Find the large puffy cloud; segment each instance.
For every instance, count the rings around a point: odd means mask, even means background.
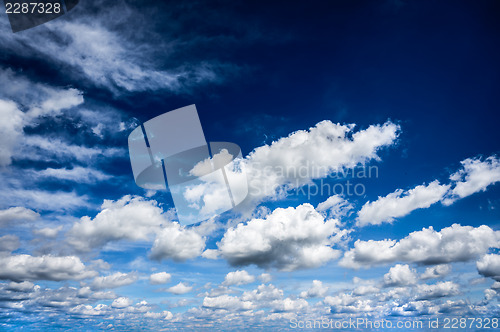
[[[387,222],[392,222],[395,218],[402,217],[417,209],[426,208],[435,203],[441,200],[451,186],[447,185],[442,185],[436,180],[427,185],[420,185],[407,191],[399,189],[392,193],[384,197],[380,197],[375,201],[365,203],[359,212],[356,223],[358,226],[377,225]]]
[[[380,125],[373,125],[364,130],[354,132],[354,125],[339,125],[326,120],[307,130],[300,130],[278,140],[269,145],[258,147],[247,156],[246,168],[249,181],[249,195],[251,200],[258,201],[266,197],[276,197],[284,187],[293,188],[299,187],[309,183],[314,179],[322,178],[345,167],[352,167],[373,159],[378,160],[377,152],[382,148],[393,144],[398,135],[399,126],[390,122]]]
[[[500,244],[500,231],[494,231],[486,225],[477,227],[454,224],[437,232],[431,227],[411,233],[406,237],[398,241],[389,239],[378,241],[371,240],[365,241],[358,240],[354,243],[354,247],[345,253],[339,264],[342,266],[351,268],[368,267],[373,265],[390,263],[399,261],[404,262],[413,262],[423,264],[438,264],[471,260],[487,252],[489,248],[497,248]]]
[[[205,247],[205,238],[200,234],[198,229],[194,228],[186,228],[176,223],[169,224],[158,233],[151,250],[151,258],[156,260],[171,259],[175,261],[182,261],[199,256],[202,254]]]
[[[218,244],[221,255],[233,265],[244,265],[255,264],[261,267],[272,267],[289,271],[304,268],[308,268],[320,266],[328,261],[338,257],[339,253],[330,246],[339,241],[348,231],[338,229],[339,223],[336,219],[325,220],[323,215],[317,212],[311,205],[306,203],[295,208],[291,207],[286,209],[278,208],[264,219],[253,219],[245,224],[240,224],[233,228],[228,229]]]
[[[102,206],[102,210],[98,213],[94,219],[87,217],[83,217],[79,222],[75,223],[68,233],[68,239],[69,243],[79,250],[88,251],[94,248],[100,247],[111,241],[115,241],[123,239],[132,240],[148,240],[155,231],[158,231],[161,224],[169,222],[163,214],[162,209],[158,207],[155,201],[148,201],[139,197],[125,196],[116,201],[105,200]]]
[[[500,282],[500,255],[496,254],[487,254],[489,255],[484,255],[481,259],[476,262],[477,269],[480,274],[486,277],[491,277]]]
[[[451,204],[458,199],[469,196],[477,192],[486,190],[487,187],[499,181],[500,181],[500,160],[495,156],[490,156],[483,161],[479,158],[470,158],[461,162],[463,168],[451,175],[450,178],[455,184],[454,188],[451,191],[449,197],[442,202],[447,205]]]
[[[151,251],[151,258],[159,260],[170,259],[181,261],[201,255],[205,246],[205,238],[201,235],[207,231],[208,223],[203,224],[195,228],[186,228],[171,220],[158,205],[156,201],[127,195],[116,201],[105,200],[100,211],[93,220],[89,217],[82,217],[80,221],[74,224],[68,233],[68,242],[77,249],[83,251],[89,251],[95,248],[99,248],[110,242],[122,240],[137,241],[151,241],[155,238]]]
[[[4,279],[16,281],[33,280],[51,280],[55,281],[68,280],[80,280],[95,276],[96,272],[88,270],[78,257],[74,256],[63,256],[59,257],[53,256],[32,256],[24,254],[22,255],[0,256],[0,265],[2,268],[0,271],[0,279]]]

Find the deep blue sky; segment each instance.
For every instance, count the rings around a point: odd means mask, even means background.
[[[395,319],[410,312],[413,319],[449,316],[498,315],[500,249],[500,153],[500,1],[191,1],[187,2],[121,1],[112,4],[98,0],[82,2],[69,13],[42,26],[12,34],[5,12],[0,15],[0,132],[5,138],[0,145],[0,328],[60,329],[147,328],[212,329],[287,328],[290,319],[365,317]],[[379,178],[354,180],[366,187],[365,195],[341,198],[353,208],[338,216],[339,228],[329,229],[329,217],[318,207],[329,195],[273,197],[260,197],[243,217],[231,211],[218,217],[212,230],[201,229],[210,222],[188,227],[177,225],[172,200],[167,192],[148,192],[135,185],[127,150],[127,135],[141,123],[166,112],[195,103],[207,140],[238,143],[245,156],[265,145],[275,147],[271,156],[289,163],[317,147],[312,143],[304,149],[282,149],[271,144],[299,130],[306,130],[309,141],[319,144],[321,159],[375,125],[387,123],[399,132],[366,159],[367,165],[378,166]],[[355,123],[355,129],[332,145],[314,139],[314,127],[325,119],[329,129]],[[434,200],[412,194],[436,180],[443,189]],[[242,230],[239,246],[223,248],[238,223]],[[385,249],[383,239],[412,243],[406,250]],[[260,236],[271,242],[271,247],[252,257],[251,253]],[[292,233],[299,228],[299,237],[322,227],[325,235],[296,240]],[[364,256],[356,251],[356,241],[375,246]],[[323,221],[316,224],[299,216],[300,208]],[[166,271],[168,279],[155,283],[150,275]],[[252,233],[258,216],[266,220],[266,227]],[[244,248],[244,263],[230,249]],[[164,248],[159,261],[151,256],[158,246]],[[442,271],[429,278],[425,271],[437,267]],[[360,224],[362,211],[368,211],[367,225]],[[465,175],[460,181],[449,176],[460,170]],[[218,260],[208,255],[205,249],[218,250]],[[285,239],[271,233],[281,225]],[[285,217],[275,217],[281,208],[290,208]],[[468,161],[480,166],[478,170],[466,169]],[[473,190],[461,195],[460,183]],[[340,241],[332,238],[344,231],[348,235]],[[247,163],[268,161],[249,156]],[[229,281],[236,270],[241,281]],[[296,229],[286,223],[297,218]],[[325,180],[331,185],[345,180]],[[369,142],[355,143],[362,149]]]

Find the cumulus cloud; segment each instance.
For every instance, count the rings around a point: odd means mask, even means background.
[[[214,309],[238,310],[249,310],[254,308],[253,302],[248,301],[244,301],[235,296],[225,295],[214,297],[205,297],[203,301],[203,307]]]
[[[96,277],[92,282],[90,286],[93,290],[98,290],[114,288],[125,286],[134,283],[138,278],[136,273],[127,273],[117,272],[108,276],[104,276]]]
[[[446,205],[450,205],[458,199],[466,197],[481,191],[485,191],[487,187],[499,181],[500,181],[500,160],[495,156],[490,156],[483,161],[481,158],[469,158],[461,162],[463,168],[450,176],[450,180],[455,184],[449,195],[443,202]]]
[[[54,281],[69,280],[79,280],[89,278],[95,276],[97,272],[88,270],[78,257],[74,256],[63,256],[59,257],[46,255],[44,256],[32,256],[24,254],[22,255],[0,256],[0,265],[2,268],[0,271],[0,279],[16,281],[37,280],[50,280]]]
[[[180,295],[190,292],[193,288],[192,286],[188,286],[188,285],[182,282],[179,282],[178,284],[167,289],[167,292],[169,292],[173,294]]]
[[[436,180],[427,185],[420,185],[407,191],[400,189],[384,197],[380,197],[375,201],[365,203],[359,212],[356,223],[358,226],[377,225],[384,223],[390,223],[396,218],[405,216],[417,209],[427,208],[431,205],[441,200],[451,186],[447,185],[442,185]]]
[[[487,252],[489,248],[500,246],[500,232],[496,231],[485,225],[477,227],[454,225],[444,228],[439,233],[431,227],[410,233],[408,236],[398,241],[389,239],[377,241],[372,240],[364,241],[358,240],[354,243],[354,247],[345,253],[339,264],[344,267],[354,268],[367,267],[374,265],[391,263],[398,261],[402,262],[426,264],[441,264],[445,263],[469,261]]]
[[[119,297],[112,302],[111,306],[114,308],[122,309],[131,306],[133,302],[129,298],[125,297]]]
[[[305,298],[307,298],[324,297],[327,291],[328,291],[328,287],[323,285],[323,283],[319,280],[313,280],[312,285],[307,291],[303,291],[300,293],[300,297]]]
[[[486,277],[490,277],[500,282],[500,255],[496,254],[487,254],[489,255],[484,255],[481,259],[476,262],[477,269],[480,274]]]
[[[264,219],[253,219],[245,224],[240,224],[233,228],[228,229],[218,245],[221,255],[233,265],[246,265],[255,264],[261,267],[273,267],[283,270],[290,271],[303,268],[317,267],[339,256],[339,252],[330,247],[347,234],[347,231],[339,229],[339,222],[334,219],[325,220],[323,215],[317,212],[311,205],[306,203],[295,208],[291,207],[286,209],[278,208]]]
[[[39,229],[34,229],[33,232],[34,234],[43,236],[48,238],[52,238],[56,237],[59,232],[63,229],[63,228],[62,224],[61,226],[50,228],[52,227],[46,227]]]
[[[445,276],[451,272],[451,265],[447,264],[441,264],[439,265],[433,266],[426,268],[426,270],[420,276],[420,278],[424,280],[429,279],[440,278]]]
[[[322,178],[345,167],[354,167],[372,160],[378,160],[377,152],[382,148],[393,145],[398,135],[399,126],[390,122],[380,125],[372,125],[366,129],[354,132],[354,124],[345,125],[335,124],[329,121],[322,121],[312,128],[295,132],[274,142],[270,145],[261,146],[252,151],[246,158],[246,167],[249,184],[249,199],[256,203],[266,197],[275,198],[280,196],[282,188],[295,188],[308,184],[312,180]]]
[[[429,285],[425,284],[417,286],[417,300],[426,300],[457,295],[460,294],[459,285],[453,282],[449,281],[439,282],[438,283]]]
[[[176,223],[170,223],[158,233],[156,238],[154,241],[150,257],[157,260],[170,259],[177,261],[182,261],[199,256],[202,254],[205,247],[205,238],[199,234],[197,228],[186,228]]]
[[[75,223],[68,233],[68,242],[77,249],[83,251],[87,251],[101,247],[109,242],[124,239],[136,241],[141,240],[145,241],[149,239],[155,231],[159,230],[160,226],[168,221],[163,215],[162,209],[158,207],[156,201],[149,201],[139,197],[135,197],[127,195],[116,201],[106,200],[102,205],[101,210],[94,219],[86,216],[81,218],[79,222]]]
[[[407,265],[398,264],[393,267],[391,267],[388,273],[384,275],[384,285],[390,287],[396,286],[397,287],[410,285],[415,284],[417,280],[417,276],[415,270],[412,269]]]
[[[18,237],[14,235],[7,235],[0,237],[0,253],[3,252],[11,252],[19,248],[20,246],[20,242]]]
[[[0,210],[0,226],[4,227],[13,221],[17,223],[27,221],[33,221],[39,218],[41,216],[37,212],[23,207],[13,207],[8,209]]]
[[[164,272],[160,272],[152,274],[151,274],[149,278],[150,283],[154,285],[163,284],[164,284],[170,281],[171,277],[172,276],[168,273]]]
[[[246,271],[244,270],[238,270],[233,272],[229,272],[225,277],[225,279],[223,283],[224,284],[228,286],[235,285],[240,285],[247,284],[251,283],[255,281],[255,277],[251,275]]]

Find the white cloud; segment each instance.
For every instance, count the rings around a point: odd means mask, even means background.
[[[378,160],[377,153],[379,149],[393,144],[398,136],[399,126],[390,122],[380,125],[373,125],[364,130],[354,132],[354,124],[346,125],[335,124],[329,121],[322,121],[307,131],[303,130],[292,133],[287,137],[283,137],[269,145],[258,147],[247,156],[246,169],[249,182],[249,199],[256,203],[266,197],[274,198],[280,195],[280,191],[285,187],[296,188],[309,183],[313,179],[322,178],[345,167],[353,167],[373,159]]]
[[[97,290],[115,288],[124,286],[129,285],[135,282],[138,278],[135,273],[125,273],[117,272],[108,276],[104,276],[96,277],[92,282],[90,286],[93,290]]]
[[[144,317],[149,318],[160,319],[169,320],[173,318],[173,314],[169,311],[164,311],[160,313],[146,312],[144,315]]]
[[[167,291],[173,294],[180,295],[187,293],[191,291],[193,287],[187,285],[182,282],[180,282],[180,283],[167,289]]]
[[[55,20],[38,27],[34,31],[28,30],[20,34],[3,34],[0,39],[4,53],[6,50],[25,56],[41,57],[59,67],[65,68],[69,77],[82,83],[90,82],[96,86],[106,88],[115,93],[133,91],[144,91],[166,89],[176,92],[188,86],[205,82],[213,82],[219,79],[216,72],[222,65],[201,62],[167,69],[159,63],[161,58],[153,56],[161,49],[163,59],[171,53],[170,46],[158,44],[158,38],[152,43],[145,43],[143,39],[131,38],[138,33],[154,36],[154,31],[148,30],[144,22],[147,18],[131,8],[122,1],[115,5],[99,6],[100,10],[91,12],[81,9],[79,14],[71,20]],[[7,31],[6,23],[1,29]]]
[[[353,296],[349,294],[342,293],[335,296],[326,296],[323,302],[327,305],[331,306],[331,311],[335,313],[348,313],[355,314],[359,313],[370,312],[380,310],[380,308],[375,307],[372,300],[368,299],[365,299]]]
[[[303,310],[309,306],[307,305],[309,305],[307,301],[303,299],[296,299],[286,298],[284,299],[274,300],[271,304],[274,310],[281,312],[281,311],[298,312],[302,311]]]
[[[460,294],[459,285],[453,282],[449,281],[439,282],[435,284],[429,285],[425,284],[417,286],[417,300],[426,300],[456,295]]]
[[[39,229],[34,229],[33,232],[34,234],[39,235],[50,238],[52,238],[56,237],[59,232],[63,229],[63,225],[56,227],[53,228],[47,227]]]
[[[225,258],[233,265],[244,265],[255,264],[261,267],[275,267],[279,269],[289,271],[304,268],[317,267],[339,256],[339,252],[330,246],[339,241],[346,233],[338,228],[339,222],[333,218],[325,221],[323,216],[315,210],[311,205],[307,203],[300,205],[296,208],[290,207],[286,209],[278,208],[264,219],[253,219],[245,224],[240,224],[233,228],[228,229],[218,244],[221,254]]]
[[[243,301],[259,302],[264,303],[269,303],[275,300],[282,299],[284,294],[283,290],[277,288],[271,284],[267,285],[261,284],[255,289],[251,291],[245,291],[241,297]]]
[[[33,172],[34,175],[38,177],[49,177],[63,180],[67,180],[74,181],[80,183],[94,183],[98,181],[109,180],[111,176],[100,171],[92,168],[86,168],[77,166],[71,169],[63,168],[56,169],[52,168],[48,168],[40,171]]]
[[[365,203],[359,212],[356,223],[358,226],[377,225],[384,223],[391,223],[396,218],[405,216],[416,209],[427,208],[431,205],[441,200],[451,186],[447,185],[442,185],[436,180],[427,185],[420,185],[407,191],[399,189],[392,193],[384,197],[380,197],[375,201]]]
[[[263,273],[258,277],[263,283],[267,283],[271,281],[272,280],[272,276],[268,273]]]
[[[151,250],[151,258],[156,260],[171,259],[175,261],[184,261],[201,255],[205,247],[205,238],[198,233],[196,228],[186,228],[176,223],[170,223],[158,233]]]
[[[481,259],[476,262],[477,269],[480,274],[486,277],[490,277],[500,282],[500,255],[496,254],[487,254],[489,255],[484,255]]]
[[[407,265],[398,264],[393,267],[391,267],[388,273],[384,275],[384,285],[390,287],[396,286],[397,287],[410,285],[415,284],[417,280],[417,276],[415,270],[412,269]]]
[[[36,189],[32,190],[28,189],[15,189],[13,188],[9,189],[3,188],[0,191],[0,199],[4,204],[15,205],[20,205],[27,206],[34,209],[45,211],[52,211],[61,210],[66,211],[81,207],[87,207],[91,206],[89,197],[86,194],[81,196],[74,192],[54,191],[54,192]]]
[[[24,136],[23,143],[20,149],[17,150],[14,155],[20,159],[51,161],[55,161],[68,160],[66,161],[76,160],[81,162],[88,163],[94,159],[102,157],[125,156],[126,152],[124,149],[116,148],[87,147],[82,145],[71,144],[57,138],[52,138],[36,135]]]
[[[243,301],[237,297],[233,296],[226,295],[222,295],[217,297],[205,297],[203,301],[203,307],[214,309],[238,310],[249,310],[254,308],[253,302],[247,301]]]
[[[328,287],[327,286],[323,286],[323,283],[319,280],[313,280],[312,285],[307,291],[303,291],[300,293],[300,297],[305,298],[307,298],[324,297],[327,291],[328,291]]]
[[[154,232],[159,230],[161,224],[169,222],[163,215],[162,209],[158,207],[156,201],[148,201],[141,198],[127,195],[116,201],[105,200],[100,211],[93,220],[89,217],[82,217],[80,221],[74,224],[68,234],[68,242],[79,250],[88,251],[102,246],[109,242],[124,239],[136,241],[141,240],[148,240]]]
[[[426,268],[425,272],[421,274],[420,278],[424,280],[428,279],[439,278],[443,277],[450,273],[451,271],[451,265],[447,264],[442,264],[434,266],[433,266]]]
[[[458,199],[469,196],[477,192],[485,191],[487,187],[499,181],[500,181],[500,160],[495,156],[490,156],[483,161],[479,158],[469,158],[461,162],[463,168],[450,176],[450,180],[455,183],[455,185],[450,194],[443,202],[445,205],[449,205]]]
[[[340,196],[338,195],[334,195],[329,197],[326,201],[319,203],[315,210],[322,212],[326,212],[330,217],[337,218],[344,216],[346,216],[353,207],[350,203]]]
[[[454,262],[469,261],[487,252],[489,248],[500,246],[500,232],[496,231],[485,225],[477,227],[454,225],[444,228],[439,233],[431,227],[413,232],[399,241],[386,239],[378,241],[371,240],[365,241],[358,240],[354,243],[354,247],[345,253],[339,264],[344,267],[355,268],[366,267],[373,265],[390,263],[399,261],[411,263],[412,262],[426,264],[438,264]]]
[[[238,270],[233,272],[229,272],[225,277],[223,284],[228,286],[235,285],[240,285],[247,284],[251,283],[255,281],[255,277],[249,274],[247,271],[243,270]]]
[[[160,272],[152,274],[151,274],[149,278],[150,283],[154,285],[163,284],[164,284],[170,281],[171,277],[172,276],[168,273],[164,272]]]
[[[131,306],[133,302],[129,298],[125,297],[119,297],[112,302],[111,306],[114,308],[122,309]]]
[[[24,113],[20,111],[15,103],[11,101],[0,99],[0,138],[1,136],[0,145],[0,166],[5,166],[10,164],[13,156],[13,151],[18,144],[23,133],[23,123]]]
[[[369,294],[378,293],[380,292],[380,289],[372,285],[360,285],[353,289],[353,294],[356,295],[360,296]]]
[[[34,211],[23,207],[13,207],[8,209],[0,210],[0,226],[4,227],[13,221],[16,221],[16,223],[27,221],[33,221],[39,218],[41,216]]]
[[[14,235],[7,235],[0,237],[0,253],[5,252],[11,252],[19,248],[20,246],[20,242],[18,237]]]
[[[95,276],[96,272],[87,270],[85,266],[77,256],[63,256],[59,257],[53,256],[32,256],[24,254],[22,255],[0,256],[0,265],[2,268],[0,271],[0,279],[4,279],[16,281],[33,280],[51,280],[55,281],[68,280],[79,280],[89,278]]]
[[[25,281],[21,282],[10,282],[7,287],[6,289],[9,290],[17,292],[23,292],[25,293],[34,291],[39,288],[39,286],[35,286],[35,284],[29,281]]]

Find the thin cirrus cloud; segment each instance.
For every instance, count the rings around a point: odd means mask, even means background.
[[[86,14],[82,11],[87,9],[85,5],[79,6],[82,12],[72,20],[61,19],[48,22],[34,31],[28,30],[20,34],[2,34],[0,41],[4,50],[30,57],[42,57],[52,65],[63,66],[69,69],[68,73],[74,80],[83,79],[98,87],[104,87],[117,95],[123,92],[148,91],[163,89],[175,92],[184,91],[194,84],[198,85],[207,82],[218,82],[221,78],[216,73],[225,66],[217,63],[199,62],[184,66],[180,65],[167,69],[150,55],[161,46],[157,43],[153,44],[131,38],[136,30],[148,32],[138,14],[130,16],[130,10],[125,3],[121,4],[101,7],[99,12],[92,11]],[[117,24],[128,20],[128,25],[122,25],[119,30],[109,24]],[[0,27],[7,29],[8,21],[2,20]],[[170,55],[173,51],[165,46],[164,54]],[[110,20],[110,16],[116,18]]]

